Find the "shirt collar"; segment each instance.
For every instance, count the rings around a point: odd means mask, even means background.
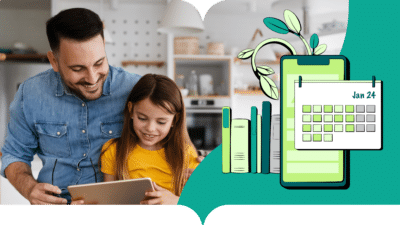
[[[54,73],[56,74],[57,82],[56,96],[61,96],[65,94],[70,95],[72,95],[73,94],[69,88],[64,82],[61,77],[59,73],[53,70]],[[109,66],[109,73],[103,85],[103,91],[102,95],[110,95],[111,93],[111,84],[113,73],[113,67]]]

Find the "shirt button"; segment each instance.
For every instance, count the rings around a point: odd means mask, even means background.
[[[57,131],[57,135],[60,135],[62,133],[58,132]]]
[[[80,168],[77,168],[77,171],[80,171]]]
[[[82,133],[85,133],[85,130],[82,130]]]
[[[86,106],[85,105],[85,103],[82,103],[82,107]]]
[[[109,134],[112,134],[112,130],[111,131],[110,129]]]
[[[83,157],[87,156],[85,155],[87,154],[83,154]]]

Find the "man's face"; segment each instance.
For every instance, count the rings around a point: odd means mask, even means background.
[[[106,57],[104,41],[100,34],[95,37],[86,41],[78,41],[62,38],[60,41],[60,47],[58,53],[55,57],[53,68],[56,72],[59,72],[64,82],[76,95],[82,99],[93,100],[97,99],[102,95],[103,89],[103,85],[109,73],[109,65]]]

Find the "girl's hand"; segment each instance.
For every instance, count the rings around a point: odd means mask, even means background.
[[[155,189],[155,191],[147,191],[145,194],[145,195],[147,200],[144,200],[140,202],[140,204],[144,204],[153,205],[157,204],[164,205],[177,205],[178,201],[179,201],[179,197],[175,195],[169,191],[161,187],[160,187],[153,182],[153,185]],[[151,198],[149,199],[147,199],[147,198]]]

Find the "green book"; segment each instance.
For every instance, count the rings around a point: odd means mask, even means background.
[[[232,119],[231,140],[231,173],[248,173],[250,169],[250,145],[251,145],[250,138],[250,121],[247,119]]]
[[[251,149],[250,166],[251,164],[250,172],[255,173],[257,172],[257,123],[258,125],[257,118],[257,107],[253,106],[251,108]]]
[[[262,119],[261,115],[258,114],[257,117],[257,173],[261,173],[261,153],[262,139],[261,135]]]
[[[225,173],[230,173],[231,171],[230,159],[231,149],[231,111],[230,107],[223,107],[222,110],[222,172]]]

